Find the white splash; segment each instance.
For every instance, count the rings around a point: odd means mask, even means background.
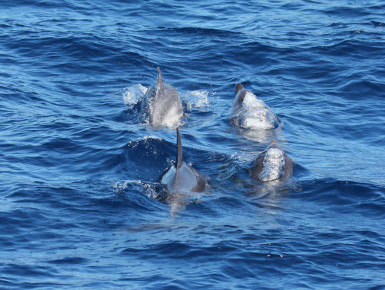
[[[203,90],[196,90],[192,91],[189,91],[182,94],[183,98],[185,101],[190,111],[193,108],[204,108],[209,107],[210,103],[209,102],[208,95],[209,97],[209,91]]]
[[[111,187],[114,189],[114,193],[119,193],[123,191],[127,188],[129,184],[135,184],[142,185],[143,183],[142,181],[138,180],[126,180],[122,182],[117,182]]]
[[[136,85],[131,86],[123,89],[123,99],[125,104],[128,105],[133,105],[137,103],[142,96],[146,93],[147,90],[148,89],[140,84],[136,84]]]
[[[209,93],[208,91],[204,91],[194,90],[196,91],[191,91],[190,94],[196,98],[195,107],[198,108],[202,108],[209,107],[209,102],[208,97]]]
[[[122,182],[116,182],[113,186],[112,184],[113,192],[116,194],[120,194],[124,192],[129,185],[135,185],[139,186],[143,188],[145,192],[145,195],[150,198],[155,198],[159,195],[157,193],[151,184],[146,183],[140,180],[126,180]]]

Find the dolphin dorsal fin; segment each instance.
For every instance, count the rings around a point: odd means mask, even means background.
[[[242,84],[241,83],[237,83],[236,86],[235,91],[235,95],[237,95],[239,91],[243,89],[244,88]]]
[[[179,127],[177,129],[177,156],[176,169],[178,169],[182,166],[183,162],[183,157],[182,150],[181,139]]]
[[[162,76],[161,71],[159,67],[157,67],[158,76],[157,80],[157,84],[158,86],[162,84]]]

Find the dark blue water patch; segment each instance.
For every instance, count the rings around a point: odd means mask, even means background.
[[[176,260],[185,259],[198,262],[198,263],[207,261],[207,258],[211,256],[217,256],[219,252],[222,254],[236,250],[237,249],[228,245],[220,244],[215,244],[210,247],[206,248],[196,248],[195,246],[182,243],[169,242],[171,243],[158,244],[147,249],[138,249],[128,248],[123,250],[124,253],[133,255],[137,255],[141,256],[145,258],[157,258],[158,260],[162,260],[162,258]]]
[[[383,22],[375,21],[371,21],[372,24],[377,27],[377,26],[381,27],[385,26],[385,23]]]
[[[383,51],[381,42],[373,41],[369,45],[366,41],[352,40],[343,40],[339,42],[328,46],[324,51],[328,55],[336,57],[349,57],[349,61],[350,60],[354,62],[358,60],[363,58],[368,59],[373,57],[377,57]]]
[[[128,187],[125,193],[126,198],[122,198],[122,194],[115,196],[112,192],[112,186],[105,187],[106,197],[95,196],[95,189],[79,184],[72,189],[58,188],[47,188],[43,187],[30,191],[21,190],[9,196],[8,199],[13,201],[12,206],[19,209],[7,211],[7,215],[2,218],[4,222],[1,230],[5,236],[14,236],[12,243],[6,243],[7,239],[2,239],[1,243],[9,249],[22,247],[16,245],[23,243],[26,250],[36,251],[47,246],[47,242],[56,246],[57,253],[65,252],[73,244],[72,240],[82,243],[88,242],[90,238],[81,234],[91,229],[97,233],[101,231],[122,231],[126,226],[142,222],[141,217],[144,212],[154,212],[153,216],[159,218],[159,213],[167,214],[166,207],[157,201],[144,195],[142,191]],[[128,224],[122,214],[137,212],[137,217],[129,219]],[[43,216],[40,209],[45,207],[50,208]],[[30,204],[28,209],[21,207],[22,204]],[[83,188],[80,195],[77,188]]]
[[[43,8],[53,8],[59,6],[57,5],[64,7],[62,6],[70,5],[68,4],[72,2],[70,1],[61,2],[55,1],[50,2],[46,1],[38,1],[18,0],[19,1],[15,1],[11,4],[6,6],[9,8],[15,7],[22,6],[20,7],[27,6]]]
[[[7,42],[7,49],[13,51],[20,57],[16,64],[36,75],[46,74],[59,77],[63,74],[70,73],[91,75],[96,71],[100,73],[104,72],[105,74],[123,70],[126,67],[143,65],[148,62],[146,58],[135,51],[127,51],[126,49],[118,50],[110,44],[110,40],[103,38],[98,39],[97,35],[84,35],[77,37],[70,35],[53,35],[49,32],[41,35],[37,32],[32,32],[32,34],[23,35],[18,38],[13,36],[7,35],[7,37],[13,37]],[[24,58],[24,62],[19,61]]]
[[[88,261],[85,260],[85,259],[77,257],[62,257],[64,258],[49,261],[49,263],[56,264],[82,264]]]
[[[354,7],[354,5],[348,6],[341,6],[337,5],[323,11],[323,13],[329,14],[334,16],[338,16],[342,18],[361,17],[369,15],[370,11],[359,6]]]
[[[126,161],[126,166],[129,174],[128,176],[132,178],[136,178],[137,177],[146,180],[150,180],[159,179],[160,174],[162,169],[166,169],[168,167],[167,158],[177,155],[171,154],[173,146],[168,142],[164,140],[149,137],[149,138],[136,141],[132,141],[126,145],[124,149],[124,153]],[[137,174],[134,174],[136,170]]]
[[[314,203],[328,204],[329,208],[345,214],[349,213],[353,211],[357,214],[361,214],[365,216],[378,218],[383,215],[385,202],[385,193],[383,188],[371,185],[355,183],[356,182],[329,180],[321,180],[304,185],[300,185],[303,192],[313,192],[312,194],[300,195],[305,200],[311,201]],[[313,187],[316,190],[312,190]]]
[[[24,276],[29,277],[39,278],[44,280],[50,278],[55,277],[55,273],[52,273],[52,270],[48,267],[39,266],[33,265],[26,265],[10,264],[2,269],[4,274],[11,274],[20,277],[20,278]],[[28,285],[28,283],[22,283],[22,285]],[[44,285],[42,282],[40,285]]]
[[[211,41],[215,41],[215,37],[239,36],[239,33],[219,29],[198,27],[177,27],[173,28],[165,27],[160,27],[158,28],[162,30],[162,29],[175,32],[179,35],[184,35],[182,36],[186,37],[186,34],[194,34],[200,37],[203,36],[207,36]]]
[[[141,106],[141,102],[138,102],[138,103],[131,107],[128,107],[117,116],[116,116],[114,120],[120,122],[139,123],[142,121],[141,118],[141,109],[140,111]]]
[[[379,92],[383,90],[384,85],[376,80],[374,79],[369,80],[365,75],[357,75],[355,76],[351,76],[342,84],[338,87],[339,95],[351,99],[363,99],[367,100],[369,98],[379,98],[377,97],[383,98],[378,94],[373,92]]]

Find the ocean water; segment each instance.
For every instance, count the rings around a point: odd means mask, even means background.
[[[380,0],[304,1],[143,1],[18,0],[0,2],[0,288],[60,288],[192,289],[205,287],[211,289],[384,289],[385,282],[385,4]],[[176,213],[156,198],[163,192],[160,179],[165,170],[175,162],[176,134],[174,129],[156,129],[141,121],[138,110],[145,90],[156,82],[156,66],[161,67],[164,81],[173,85],[181,96],[185,113],[181,128],[184,159],[209,179],[210,191],[193,198]],[[240,82],[263,100],[280,118],[282,125],[274,134],[248,135],[231,126],[228,119],[236,82]],[[258,186],[249,178],[248,167],[274,137],[294,162],[293,175],[289,183],[278,187]]]

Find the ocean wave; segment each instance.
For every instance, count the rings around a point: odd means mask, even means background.
[[[376,185],[360,183],[348,181],[342,181],[330,179],[324,180],[320,179],[312,182],[300,183],[301,191],[307,194],[300,194],[300,198],[315,203],[326,205],[330,208],[342,213],[349,214],[354,208],[354,212],[366,216],[382,216],[384,211],[385,203],[385,193],[384,188]]]

